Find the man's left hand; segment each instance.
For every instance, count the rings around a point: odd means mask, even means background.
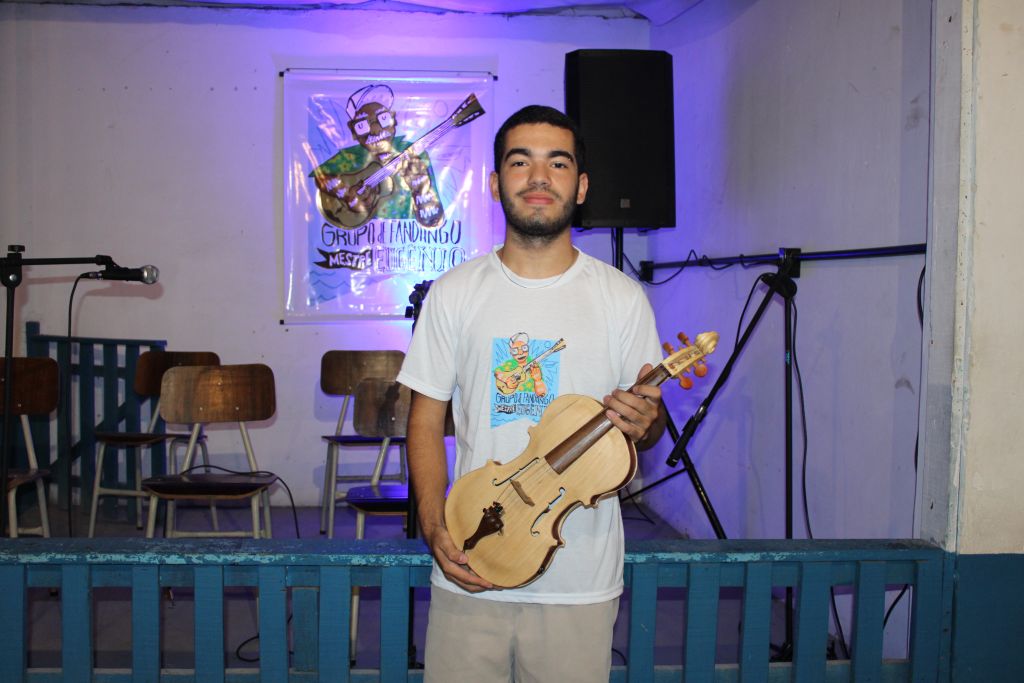
[[[660,437],[664,422],[660,415],[661,391],[659,386],[642,385],[638,384],[627,390],[617,389],[603,399],[606,410],[606,415],[616,427],[635,442],[647,441],[644,445],[649,446]],[[651,364],[645,364],[638,374],[638,380],[652,370]]]

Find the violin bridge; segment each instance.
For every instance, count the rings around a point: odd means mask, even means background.
[[[524,489],[520,483],[514,479],[510,481],[512,487],[519,496],[521,500],[525,503],[530,506],[534,506],[535,504],[533,500],[527,495]]]

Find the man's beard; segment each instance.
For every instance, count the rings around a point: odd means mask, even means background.
[[[563,200],[560,196],[549,190],[548,192],[556,202],[562,201],[561,212],[550,219],[535,211],[520,211],[506,193],[503,186],[498,182],[499,197],[506,220],[507,226],[524,238],[546,242],[552,241],[564,232],[570,227],[571,219],[576,207],[574,199]],[[571,197],[575,198],[578,192],[578,179],[576,185],[572,190]],[[524,193],[537,191],[536,188],[528,188]]]

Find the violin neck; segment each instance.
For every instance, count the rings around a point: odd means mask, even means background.
[[[561,474],[574,462],[607,433],[613,426],[611,421],[602,410],[552,450],[545,457],[550,467],[556,472]],[[670,372],[660,363],[650,372],[641,378],[634,386],[646,385],[651,386],[658,386],[671,376]]]

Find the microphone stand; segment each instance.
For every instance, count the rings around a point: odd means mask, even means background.
[[[11,409],[13,386],[13,357],[14,311],[16,289],[23,281],[23,266],[42,265],[92,264],[106,267],[117,267],[110,256],[98,255],[91,257],[52,258],[48,259],[25,259],[22,255],[25,250],[24,245],[9,245],[7,255],[0,258],[0,278],[6,290],[6,310],[4,356],[3,422],[2,445],[0,449],[0,480],[6,484],[8,473],[13,463],[13,448],[15,439],[13,413]],[[58,413],[66,423],[70,400],[62,391],[61,399],[62,409]],[[13,521],[7,519],[7,505],[0,505],[0,530]],[[71,456],[69,439],[68,444],[69,451],[65,456],[68,478],[70,483]],[[68,503],[70,510],[70,492]]]
[[[798,289],[792,278],[799,277],[800,249],[781,249],[777,273],[765,273],[758,278],[769,287],[764,297],[748,323],[733,351],[707,396],[687,422],[666,461],[667,465],[676,467],[681,459],[707,512],[718,538],[725,538],[724,533],[690,460],[687,447],[697,428],[706,416],[710,405],[729,377],[734,365],[768,306],[777,293],[784,299],[785,309],[785,397],[786,413],[785,436],[786,504],[785,526],[787,539],[793,538],[792,489],[793,455],[792,422],[792,299]],[[785,657],[793,641],[793,592],[791,587],[787,587],[786,638],[784,645],[780,649],[780,656]]]

